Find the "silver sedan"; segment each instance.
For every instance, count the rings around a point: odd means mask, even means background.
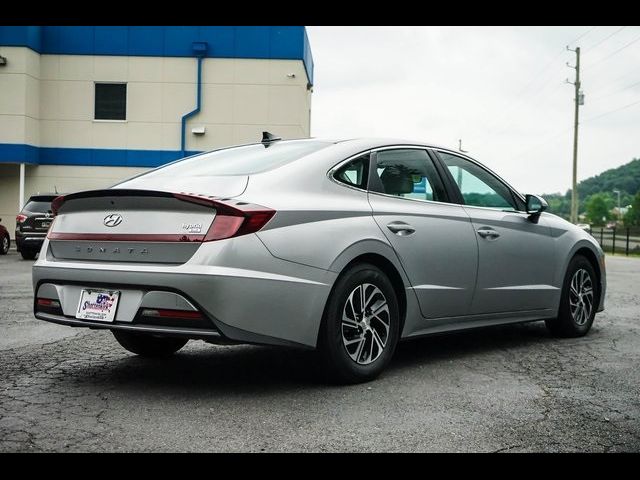
[[[313,139],[282,141],[266,133],[261,143],[222,149],[182,159],[103,190],[85,191],[56,198],[53,205],[56,215],[33,271],[35,317],[68,326],[110,329],[123,348],[143,356],[165,356],[176,352],[192,338],[214,343],[250,343],[315,348],[325,371],[334,379],[345,383],[374,379],[390,361],[398,341],[435,333],[501,324],[544,320],[552,333],[561,336],[585,336],[605,302],[605,254],[589,233],[546,211],[547,203],[536,195],[522,195],[494,173],[465,154],[428,143],[378,139],[327,140]]]

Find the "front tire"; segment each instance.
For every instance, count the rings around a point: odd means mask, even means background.
[[[398,303],[394,289],[388,277],[376,266],[369,264],[360,264],[351,268],[340,276],[329,298],[322,321],[318,342],[318,350],[324,370],[330,380],[340,383],[358,383],[372,380],[380,374],[391,360],[399,338],[400,317]]]
[[[165,337],[157,337],[149,334],[117,330],[113,330],[112,333],[121,346],[130,352],[144,357],[157,358],[170,356],[182,348],[188,341],[188,339]]]
[[[1,241],[0,242],[0,255],[5,255],[9,252],[10,246],[10,238],[8,234],[3,236]]]
[[[576,255],[569,264],[563,286],[558,317],[545,322],[547,327],[552,334],[561,337],[578,337],[586,335],[590,329],[594,320],[600,293],[596,273],[590,262],[584,256]]]

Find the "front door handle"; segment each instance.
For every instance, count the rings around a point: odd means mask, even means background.
[[[483,238],[487,238],[492,239],[497,238],[501,235],[498,232],[492,229],[480,229],[476,232]]]
[[[404,222],[394,222],[387,224],[387,228],[395,234],[401,236],[411,235],[415,232],[415,228],[408,224]]]

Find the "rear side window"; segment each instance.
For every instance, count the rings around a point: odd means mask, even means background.
[[[382,193],[416,200],[429,201],[447,201],[445,190],[433,162],[424,149],[399,149],[395,150],[384,150],[376,153],[376,169],[375,176],[377,185],[370,189]]]
[[[332,145],[332,143],[312,140],[274,142],[267,147],[261,144],[257,144],[229,148],[192,156],[173,162],[143,175],[140,177],[190,177],[232,175],[248,175],[276,168]]]
[[[334,177],[337,181],[357,188],[366,189],[367,185],[368,172],[369,168],[370,155],[366,154],[355,159],[349,162],[335,172]]]

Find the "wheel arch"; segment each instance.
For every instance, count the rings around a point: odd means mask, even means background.
[[[592,266],[596,274],[598,288],[597,293],[598,297],[596,302],[593,302],[597,305],[601,304],[600,303],[602,291],[602,273],[600,263],[596,254],[592,249],[588,247],[583,245],[576,250],[571,257],[569,261],[570,261],[577,256],[582,256],[586,258]]]
[[[342,253],[334,262],[331,267],[331,270],[339,273],[335,280],[325,304],[325,310],[338,281],[345,272],[353,266],[360,263],[368,263],[377,267],[388,277],[391,282],[398,301],[400,321],[399,329],[401,337],[406,321],[408,309],[407,287],[411,285],[400,263],[391,247],[383,242],[367,240],[353,245]],[[323,322],[325,317],[325,312],[323,312]],[[322,324],[319,330],[321,332]]]

